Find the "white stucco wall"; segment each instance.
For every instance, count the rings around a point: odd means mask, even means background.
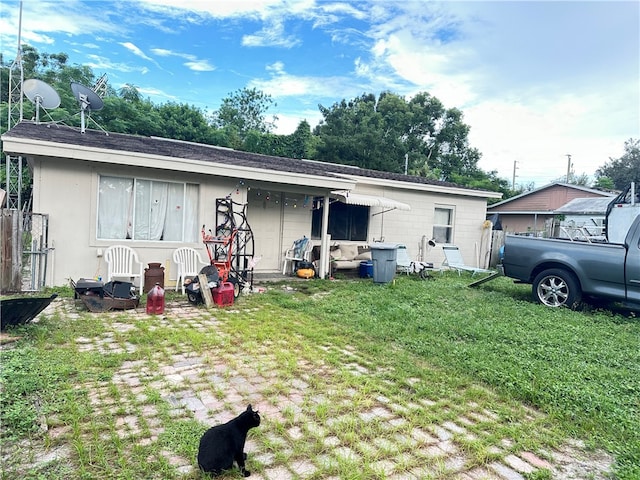
[[[151,262],[161,262],[165,267],[165,285],[173,285],[176,278],[175,265],[171,262],[172,251],[181,246],[189,246],[198,250],[205,261],[208,257],[202,241],[190,243],[178,242],[156,242],[123,240],[118,242],[96,239],[97,192],[99,175],[127,176],[157,180],[188,182],[200,184],[199,218],[202,225],[215,230],[215,200],[231,193],[233,200],[242,203],[246,200],[246,190],[240,189],[236,193],[234,180],[209,177],[193,174],[178,174],[133,167],[99,165],[83,162],[57,158],[34,161],[34,194],[33,211],[50,215],[49,232],[50,243],[54,248],[49,261],[47,285],[63,285],[69,283],[69,279],[106,277],[106,265],[100,254],[111,244],[120,243],[128,245],[135,249],[145,267]]]
[[[107,269],[100,252],[116,242],[96,239],[97,190],[100,175],[109,175],[194,183],[200,184],[199,214],[200,224],[212,229],[216,226],[215,209],[216,199],[230,195],[232,200],[239,203],[249,201],[248,214],[256,243],[255,254],[263,257],[256,267],[256,272],[281,270],[282,253],[301,235],[311,236],[311,203],[304,205],[302,199],[307,195],[311,198],[319,193],[310,187],[300,186],[298,192],[293,186],[284,192],[281,185],[269,187],[270,199],[268,204],[245,186],[238,187],[238,180],[184,172],[168,172],[164,170],[57,158],[37,158],[32,161],[34,169],[34,195],[33,212],[50,214],[49,239],[54,249],[49,260],[47,285],[67,285],[70,279],[105,277]],[[416,258],[422,237],[432,238],[434,210],[437,205],[450,206],[455,209],[453,235],[453,242],[459,246],[466,262],[475,265],[486,211],[486,199],[481,196],[475,197],[414,189],[410,190],[382,185],[366,185],[358,185],[354,192],[370,195],[384,196],[411,205],[411,211],[395,210],[376,215],[382,209],[372,206],[367,243],[384,236],[384,241],[406,244],[410,258]],[[197,249],[204,260],[208,259],[204,245],[199,241],[193,243],[136,241],[125,240],[118,242],[134,247],[145,267],[149,262],[161,262],[165,268],[165,287],[175,285],[176,272],[170,256],[179,246],[190,246]],[[441,248],[437,247],[428,252],[426,260],[439,265],[444,259]]]
[[[415,190],[406,190],[376,186],[361,187],[359,184],[353,192],[369,195],[383,196],[411,205],[411,211],[394,210],[378,215],[371,216],[368,241],[378,240],[383,235],[385,243],[401,243],[406,245],[409,257],[413,259],[417,258],[422,237],[432,238],[435,207],[440,206],[454,208],[453,238],[451,242],[459,247],[466,263],[476,266],[479,247],[482,241],[483,223],[486,217],[486,199],[482,198]],[[425,260],[439,266],[444,260],[441,246],[436,246],[425,253]],[[371,215],[375,214],[383,209],[371,207]]]

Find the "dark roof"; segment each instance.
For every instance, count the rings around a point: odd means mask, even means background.
[[[337,178],[343,175],[351,175],[379,179],[473,190],[477,190],[452,183],[434,180],[423,177],[386,172],[324,162],[272,156],[240,151],[227,148],[163,138],[114,133],[107,134],[98,130],[86,129],[85,133],[81,133],[79,129],[63,125],[47,124],[22,121],[4,134],[2,138],[20,138],[101,149],[131,152],[177,158],[277,171]],[[19,154],[22,152],[6,152],[5,153]]]
[[[576,198],[555,210],[555,214],[600,214],[604,215],[606,213],[608,205],[613,201],[614,196],[600,198],[596,197]]]

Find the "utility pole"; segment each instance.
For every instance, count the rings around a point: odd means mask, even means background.
[[[566,179],[566,183],[569,183],[571,174],[572,163],[571,162],[571,154],[566,154],[566,155],[568,159],[567,170]]]
[[[514,161],[513,171],[512,184],[512,190],[515,190],[515,183],[517,166],[518,161]]]

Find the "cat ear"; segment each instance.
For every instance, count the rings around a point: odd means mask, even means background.
[[[247,411],[252,411],[252,406],[250,403],[247,408]]]

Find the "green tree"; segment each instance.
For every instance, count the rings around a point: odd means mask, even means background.
[[[267,112],[271,106],[276,106],[271,96],[254,88],[252,89],[244,88],[238,90],[222,100],[220,108],[212,115],[212,122],[215,127],[229,131],[229,137],[236,135],[242,140],[252,131],[263,133],[268,133],[273,130],[277,117],[273,116],[271,121],[267,120]]]
[[[446,109],[438,99],[424,92],[417,95],[408,101],[393,93],[383,92],[378,99],[372,94],[365,94],[350,101],[343,100],[330,107],[319,106],[324,119],[314,132],[320,138],[316,158],[320,160],[349,164],[372,169],[403,173],[406,165],[407,173],[450,181],[467,179],[476,181],[482,176],[491,185],[492,179],[476,166],[481,156],[478,150],[470,147],[468,141],[469,126],[463,123],[463,113],[457,109]]]
[[[398,119],[399,115],[389,115],[389,124],[384,123],[385,118],[377,109],[377,100],[373,94],[365,94],[348,102],[344,99],[329,108],[319,105],[324,120],[316,127],[315,133],[319,136],[320,140],[317,151],[317,159],[335,163],[348,164],[364,168],[397,172],[401,172],[404,164],[404,149],[399,149],[403,140],[396,135],[396,126],[391,122],[392,118]],[[392,102],[387,100],[387,105]]]
[[[572,185],[576,185],[588,187],[592,184],[591,179],[589,175],[583,172],[582,174],[577,174],[571,171],[568,176],[564,175],[553,180],[552,183],[558,182],[563,183],[567,183]]]
[[[162,137],[208,144],[212,144],[212,131],[202,111],[198,107],[182,104],[169,102],[162,105],[158,108],[158,113],[162,120],[161,125]]]
[[[598,189],[605,190],[614,190],[615,186],[612,179],[606,176],[601,176],[596,179],[596,180],[593,186]]]
[[[624,153],[619,159],[611,159],[596,171],[597,178],[604,177],[611,179],[616,189],[623,190],[629,186],[631,182],[636,182],[636,185],[640,185],[640,140],[631,138],[624,143]]]

